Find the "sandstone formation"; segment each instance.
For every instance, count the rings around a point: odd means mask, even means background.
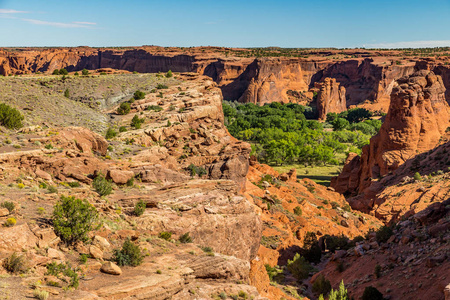
[[[4,75],[15,74],[29,74],[34,72],[51,73],[56,69],[65,68],[70,72],[79,71],[85,68],[92,70],[107,70],[116,69],[131,72],[165,72],[169,70],[176,72],[194,72],[211,77],[221,89],[225,99],[264,104],[272,101],[285,102],[291,101],[306,104],[306,95],[316,82],[322,82],[327,78],[334,78],[346,91],[346,104],[363,106],[372,110],[381,110],[386,112],[389,106],[390,95],[397,79],[422,69],[430,69],[441,75],[448,90],[450,83],[450,69],[446,64],[445,58],[425,60],[414,58],[408,60],[400,59],[395,51],[358,51],[352,50],[337,52],[330,51],[310,50],[311,55],[307,57],[253,57],[248,54],[249,50],[234,49],[233,53],[241,51],[244,55],[236,56],[224,55],[223,49],[209,48],[194,48],[188,49],[153,47],[114,49],[81,47],[77,48],[31,49],[18,49],[14,51],[7,49],[0,51],[0,73]],[[338,56],[346,53],[338,59],[329,58],[334,54]],[[300,96],[292,98],[289,94]]]
[[[315,83],[315,87],[318,89],[317,100],[317,106],[318,116],[319,120],[325,120],[328,113],[339,113],[345,111],[347,108],[346,103],[345,92],[345,88],[338,83],[335,78],[325,78],[323,82]]]

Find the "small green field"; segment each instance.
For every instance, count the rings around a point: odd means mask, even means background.
[[[342,169],[342,165],[336,165],[314,166],[310,166],[306,167],[303,165],[296,164],[292,165],[274,166],[273,168],[280,173],[285,173],[294,168],[297,170],[297,179],[309,178],[317,183],[328,187],[330,184],[331,178],[338,175]]]

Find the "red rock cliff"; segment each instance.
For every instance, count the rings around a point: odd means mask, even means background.
[[[338,83],[335,78],[325,78],[324,82],[319,83],[315,83],[315,87],[319,89],[317,97],[317,108],[320,121],[326,119],[326,115],[331,112],[336,113],[344,112],[347,108],[346,107],[345,88]]]

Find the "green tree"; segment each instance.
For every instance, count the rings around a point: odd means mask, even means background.
[[[349,121],[343,118],[336,118],[332,123],[333,129],[336,131],[342,130],[346,129],[349,125]]]
[[[137,113],[132,119],[131,123],[130,125],[136,129],[140,129],[141,128],[141,124],[146,120],[142,118],[142,119],[138,117]]]
[[[88,238],[87,233],[95,228],[98,216],[98,214],[94,206],[90,204],[87,200],[78,199],[73,196],[71,197],[61,196],[60,200],[55,204],[52,219],[55,232],[61,239],[63,241],[68,244],[72,244],[78,241],[87,241]]]
[[[348,300],[350,299],[348,295],[347,289],[345,287],[343,280],[342,280],[339,286],[339,289],[335,291],[332,288],[329,295],[329,299],[327,300]]]
[[[23,126],[22,121],[24,118],[18,110],[6,104],[2,103],[0,103],[0,124],[7,128],[12,129],[17,129],[22,127]]]
[[[125,266],[127,265],[135,267],[141,264],[142,264],[144,257],[139,246],[130,241],[130,239],[126,239],[122,246],[122,249],[116,249],[114,250],[113,259],[119,266]]]
[[[68,71],[64,68],[63,68],[59,70],[59,74],[62,75],[68,75]]]
[[[172,71],[170,69],[166,74],[166,78],[170,78],[173,77]]]
[[[121,115],[125,115],[129,113],[131,109],[130,103],[128,102],[123,102],[123,104],[122,102],[117,110],[117,113]]]
[[[82,75],[85,76],[89,75],[89,71],[88,70],[84,68],[82,71]]]
[[[134,99],[137,100],[144,99],[145,97],[145,93],[139,90],[135,91],[135,92],[133,96]]]
[[[64,93],[64,95],[67,99],[68,98],[70,97],[70,93],[69,89],[66,89]]]
[[[103,196],[108,195],[112,193],[112,186],[111,181],[107,180],[102,174],[100,174],[96,176],[96,177],[93,181],[93,187],[100,196]]]

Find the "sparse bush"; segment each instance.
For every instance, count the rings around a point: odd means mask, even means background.
[[[33,296],[37,299],[42,300],[47,300],[49,297],[49,292],[48,292],[44,290],[35,289],[33,292]]]
[[[146,110],[152,110],[158,112],[163,110],[163,108],[158,105],[150,105],[146,107]]]
[[[59,75],[68,75],[68,71],[64,68],[63,68],[59,70]]]
[[[278,267],[279,266],[272,267],[268,264],[265,264],[265,267],[270,280],[278,283],[282,283],[284,281],[284,277],[283,270]]]
[[[89,71],[87,69],[83,69],[82,71],[82,75],[85,76],[89,75]]]
[[[312,287],[312,291],[317,294],[324,294],[324,295],[328,294],[331,290],[331,285],[330,281],[325,278],[323,274],[320,274],[316,279],[313,284]]]
[[[48,193],[55,193],[57,192],[57,188],[54,186],[49,185],[47,188]]]
[[[137,202],[134,208],[134,214],[139,217],[140,216],[145,212],[146,206],[145,202],[142,200],[141,200]]]
[[[158,84],[156,88],[159,89],[168,89],[168,86],[163,84]]]
[[[204,168],[197,166],[193,165],[195,164],[190,164],[187,168],[190,172],[190,174],[193,178],[195,175],[199,175],[197,176],[201,177],[206,174],[207,174],[206,170]]]
[[[87,264],[88,256],[87,254],[80,254],[80,258],[79,258],[81,263],[85,264],[86,262]]]
[[[158,236],[160,236],[158,237],[168,241],[171,238],[172,234],[171,232],[167,232],[163,231],[165,232],[160,232]]]
[[[130,178],[129,180],[127,180],[126,184],[128,187],[132,187],[134,184],[134,177]]]
[[[132,118],[131,124],[130,125],[136,129],[140,129],[141,128],[141,124],[144,123],[145,119],[143,118],[139,118],[137,114]]]
[[[64,95],[66,98],[70,98],[70,93],[69,89],[66,89],[64,93]]]
[[[126,239],[122,246],[122,249],[116,249],[114,250],[113,259],[119,266],[123,266],[127,265],[135,267],[141,264],[142,264],[144,257],[139,246],[130,241],[130,239]]]
[[[294,214],[300,216],[302,215],[302,211],[300,206],[298,206],[294,208]]]
[[[134,93],[133,98],[136,100],[144,99],[145,97],[145,93],[139,90],[138,90]]]
[[[348,238],[343,235],[339,236],[335,236],[325,235],[324,238],[326,247],[329,251],[334,252],[339,249],[346,250],[347,250],[351,247],[350,246],[348,242]]]
[[[328,299],[329,300],[349,300],[349,298],[347,290],[342,280],[339,286],[339,289],[335,291],[332,288]]]
[[[362,300],[383,300],[383,296],[381,292],[377,289],[375,287],[369,286],[365,288],[365,289],[362,296]]]
[[[66,183],[72,188],[80,187],[81,186],[79,182],[77,181],[74,181]]]
[[[416,172],[414,175],[414,179],[415,181],[419,181],[423,179],[422,178],[419,172]]]
[[[117,136],[117,131],[115,130],[111,127],[110,126],[107,130],[106,135],[105,133],[105,138],[108,139],[109,139],[113,138]]]
[[[0,124],[5,127],[9,129],[17,129],[22,127],[23,126],[22,122],[24,118],[18,110],[6,104],[2,103],[0,103]]]
[[[292,275],[299,280],[301,280],[305,279],[309,277],[309,273],[313,271],[315,269],[298,253],[297,252],[292,260],[288,260],[287,267],[287,268]]]
[[[59,75],[59,69],[55,69],[52,74],[53,75]]]
[[[72,244],[78,241],[88,241],[88,232],[94,229],[97,221],[98,214],[94,206],[90,204],[87,200],[78,199],[73,196],[71,197],[61,196],[60,200],[55,204],[52,219],[55,233],[67,244]]]
[[[99,174],[93,181],[93,187],[96,191],[98,193],[102,196],[108,195],[112,193],[112,186],[111,181],[106,179],[102,174]]]
[[[76,269],[72,268],[69,262],[57,264],[56,262],[51,262],[53,263],[47,264],[47,275],[51,275],[55,276],[63,281],[67,282],[68,279],[70,279],[70,282],[68,282],[68,287],[78,288],[79,284],[79,278]]]
[[[188,232],[184,234],[179,237],[179,241],[182,243],[192,243],[192,239],[189,234],[189,232]]]
[[[13,202],[9,201],[6,201],[2,203],[1,202],[0,206],[7,209],[10,213],[15,210],[15,204]]]
[[[385,242],[392,236],[393,232],[391,228],[386,226],[383,226],[379,228],[376,233],[376,239],[378,243],[383,243]]]
[[[121,115],[125,115],[129,113],[131,109],[130,103],[128,102],[123,102],[123,104],[122,102],[117,110],[117,113]]]
[[[26,273],[28,269],[24,255],[18,255],[18,254],[14,252],[11,256],[7,257],[3,262],[3,266],[5,270],[11,273],[17,274]]]
[[[10,227],[14,226],[17,222],[15,218],[14,217],[10,217],[12,218],[9,218],[5,221],[4,226],[9,227]]]
[[[170,78],[173,77],[173,74],[171,70],[169,70],[166,74],[166,78]]]
[[[44,215],[45,213],[45,208],[41,207],[39,207],[38,206],[37,211],[39,215]]]
[[[336,270],[340,273],[341,273],[345,270],[345,266],[343,261],[341,260],[337,263]]]
[[[120,133],[125,132],[127,131],[127,130],[125,126],[121,126],[120,128],[119,126],[119,132],[122,132]]]

